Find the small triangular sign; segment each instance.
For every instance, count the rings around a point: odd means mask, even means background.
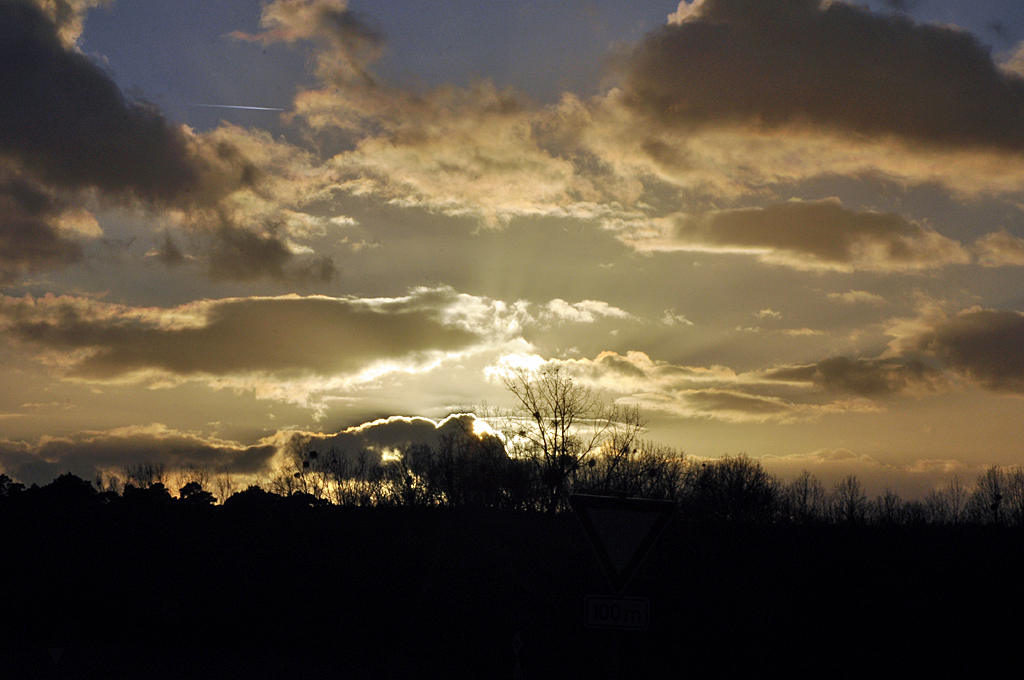
[[[621,594],[676,510],[675,504],[670,501],[585,495],[573,495],[570,499],[571,506],[577,515],[606,574],[614,591]]]

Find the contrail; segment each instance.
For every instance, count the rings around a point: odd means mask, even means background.
[[[284,111],[284,108],[275,108],[251,106],[225,105],[206,104],[193,104],[192,106],[208,108],[217,108],[240,109],[250,110],[271,111]]]

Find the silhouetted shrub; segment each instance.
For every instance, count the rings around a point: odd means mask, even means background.
[[[267,510],[276,510],[283,506],[284,498],[277,494],[268,492],[258,486],[250,485],[245,490],[235,493],[224,502],[224,508],[243,513],[252,513]]]
[[[131,485],[125,487],[122,497],[124,505],[139,509],[153,509],[170,507],[174,501],[173,497],[162,483],[157,482],[148,487],[142,488]]]
[[[204,489],[199,481],[192,481],[187,483],[180,489],[179,494],[180,502],[188,507],[207,507],[212,506],[215,502],[214,495]]]

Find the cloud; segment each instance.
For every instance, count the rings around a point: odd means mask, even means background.
[[[665,59],[662,75],[644,70],[644,56],[717,30],[731,37],[760,31],[754,4],[728,0],[680,3],[670,25],[651,34],[630,58],[623,87],[585,101],[566,93],[558,103],[537,108],[518,92],[483,81],[466,88],[442,86],[419,92],[391,86],[372,72],[384,49],[384,34],[342,0],[278,0],[264,5],[260,31],[232,35],[263,44],[311,41],[322,87],[300,91],[287,118],[330,155],[324,159],[259,131],[226,125],[202,135],[168,121],[151,105],[126,99],[107,74],[61,39],[56,7],[67,5],[78,18],[96,0],[48,0],[49,14],[23,0],[5,5],[7,42],[18,47],[19,68],[0,66],[0,87],[19,94],[6,109],[0,102],[0,154],[43,191],[76,194],[98,189],[103,200],[119,204],[139,202],[162,217],[160,226],[199,230],[202,237],[173,243],[178,250],[158,249],[168,263],[202,259],[214,281],[265,279],[293,283],[330,281],[338,266],[302,242],[338,226],[328,218],[303,212],[343,194],[374,197],[402,207],[418,207],[495,228],[514,218],[545,216],[603,221],[638,250],[748,251],[763,261],[804,269],[914,271],[970,259],[961,245],[905,218],[814,203],[667,215],[650,198],[667,186],[730,199],[774,182],[790,182],[817,176],[880,173],[901,182],[942,182],[966,192],[1024,189],[1020,163],[999,144],[922,142],[911,133],[866,134],[834,121],[788,114],[751,119],[713,112],[715,123],[694,123],[692,113],[666,112],[644,94],[656,87],[702,89],[703,79],[686,86],[692,66]],[[791,1],[766,3],[759,12],[790,31],[761,36],[745,49],[787,51],[793,46],[771,41],[820,26],[840,32],[859,26],[877,31],[884,45],[920,49],[905,59],[928,64],[930,50],[976,48],[964,34],[858,10]],[[785,61],[767,68],[816,102],[850,84],[802,73],[814,59]],[[729,92],[707,95],[729,110]],[[202,242],[202,252],[185,252],[178,244]],[[813,39],[806,49],[829,47],[828,41]],[[1000,83],[1013,85],[1015,77],[999,72]],[[39,269],[70,262],[56,257]],[[29,272],[30,265],[18,264],[8,272]],[[828,229],[814,228],[827,218]]]
[[[499,334],[505,308],[489,300],[460,296],[449,289],[419,289],[404,297],[372,299],[315,297],[237,298],[201,301],[172,308],[133,308],[74,297],[0,298],[0,332],[31,348],[68,378],[95,381],[124,381],[180,379],[214,380],[225,377],[256,377],[285,382],[308,376],[326,378],[355,376],[374,367],[411,368],[436,362],[439,357],[471,351]]]
[[[556,298],[548,303],[542,311],[542,316],[548,318],[575,323],[593,323],[602,317],[609,318],[630,319],[635,318],[630,314],[603,301],[585,300],[578,303],[569,303],[561,299]]]
[[[249,446],[189,432],[173,430],[161,424],[121,428],[102,432],[80,432],[61,438],[44,437],[34,444],[0,439],[0,468],[6,474],[27,484],[46,484],[58,475],[70,472],[91,481],[99,471],[110,470],[119,471],[125,467],[141,463],[163,464],[169,471],[192,464],[243,475],[250,475],[268,472],[278,447],[268,439]]]
[[[381,56],[384,43],[383,33],[368,24],[365,19],[348,8],[348,0],[277,0],[264,5],[261,17],[261,26],[266,30],[255,35],[236,31],[231,35],[238,39],[260,42],[265,45],[277,42],[294,42],[300,40],[315,40],[329,45],[329,49],[321,51],[318,57],[318,75],[325,80],[337,84],[350,84],[354,81],[361,86],[372,87],[374,82],[366,67]]]
[[[865,291],[855,290],[851,290],[845,293],[830,293],[826,296],[828,300],[848,305],[865,304],[873,306],[883,306],[888,304],[884,297]]]
[[[920,361],[901,361],[877,359],[853,359],[846,357],[833,357],[810,365],[773,369],[765,374],[766,379],[786,382],[809,383],[829,392],[876,398],[905,392],[909,390],[933,389],[943,381],[941,371]]]
[[[39,8],[56,26],[59,37],[64,45],[69,48],[74,47],[82,33],[85,13],[92,8],[112,4],[113,0],[32,0],[32,4]]]
[[[699,18],[701,10],[701,6],[705,0],[693,0],[689,2],[686,0],[680,0],[676,11],[668,15],[667,20],[669,25],[677,25],[682,24],[689,20]]]
[[[628,59],[622,86],[585,101],[567,92],[558,103],[536,108],[521,94],[485,80],[464,88],[447,85],[419,91],[392,86],[373,72],[385,46],[382,34],[340,0],[279,0],[264,5],[261,33],[233,35],[262,43],[312,41],[322,87],[300,91],[288,119],[303,126],[323,149],[338,149],[309,182],[358,196],[372,195],[396,204],[470,219],[497,229],[514,217],[547,216],[606,221],[637,246],[656,248],[667,226],[650,222],[658,214],[651,197],[667,186],[713,197],[734,198],[770,185],[823,176],[881,175],[901,183],[937,182],[963,193],[1019,191],[1024,185],[1019,158],[993,141],[941,142],[946,106],[931,106],[950,89],[946,75],[931,77],[911,90],[901,81],[889,86],[903,97],[924,100],[916,109],[889,103],[887,89],[873,81],[925,74],[951,49],[954,74],[969,82],[978,69],[1012,91],[1016,79],[1001,72],[969,36],[949,29],[916,25],[906,18],[873,15],[849,6],[819,8],[816,2],[745,3],[735,0],[680,3],[670,25],[649,35]],[[743,243],[736,247],[758,251],[764,260],[800,267],[881,270],[927,268],[966,258],[959,245],[917,224],[874,239],[866,232],[786,249],[786,243]],[[675,44],[705,43],[705,34],[724,35],[727,44],[708,54],[693,46],[693,61],[674,59]],[[744,57],[755,61],[772,76],[767,83],[747,86]],[[870,107],[881,107],[879,131],[863,132],[861,121]],[[819,26],[841,35],[851,50],[839,52],[827,37],[816,37]],[[851,54],[877,67],[866,75],[846,63]],[[869,102],[844,103],[861,89],[879,95]],[[880,55],[863,47],[876,33],[884,48]],[[732,85],[715,74],[735,69]],[[883,62],[890,57],[906,63],[889,70]],[[690,89],[697,91],[698,103],[686,108]],[[892,125],[885,126],[886,107],[894,109]],[[973,54],[985,64],[959,64]],[[764,22],[783,26],[778,31],[762,30]],[[776,90],[795,89],[791,102]],[[794,45],[788,36],[807,38]],[[899,122],[904,115],[918,126]]]
[[[263,42],[313,41],[317,56],[317,73],[324,86],[298,93],[290,120],[302,123],[326,147],[343,149],[326,162],[335,187],[358,195],[375,194],[402,206],[422,206],[448,215],[473,217],[489,227],[501,227],[513,217],[550,215],[585,218],[630,212],[608,200],[635,198],[640,182],[619,176],[579,144],[578,129],[589,124],[587,108],[568,94],[564,105],[539,109],[530,105],[522,94],[482,79],[467,88],[445,85],[418,92],[395,87],[376,77],[371,70],[383,48],[383,36],[350,10],[344,0],[278,0],[263,7],[264,32],[252,35],[237,33],[236,37]]]
[[[155,256],[160,262],[169,267],[176,267],[186,262],[186,257],[175,242],[168,233],[165,233],[162,241],[158,247],[146,255]]]
[[[972,36],[953,28],[914,24],[909,18],[873,14],[847,3],[810,0],[708,0],[681,4],[668,26],[653,31],[619,62],[619,86],[585,102],[566,95],[559,106],[560,136],[572,140],[572,158],[596,161],[577,168],[581,175],[596,167],[617,180],[620,189],[640,184],[639,194],[650,203],[649,191],[661,184],[679,188],[711,203],[772,191],[772,186],[822,177],[877,177],[907,185],[937,184],[965,198],[1024,190],[1024,172],[1021,166],[1023,79],[1000,69]],[[628,203],[639,198],[620,191],[616,199]]]
[[[479,419],[473,414],[454,414],[440,420],[418,417],[393,416],[372,421],[348,428],[335,434],[309,433],[293,433],[288,440],[288,449],[305,454],[314,451],[321,453],[331,450],[354,463],[360,454],[366,455],[370,463],[379,463],[387,456],[413,445],[425,445],[436,448],[443,437],[477,433],[481,427],[486,427],[486,423],[478,424]]]
[[[14,0],[0,5],[0,90],[5,93],[0,102],[0,155],[11,159],[49,185],[72,189],[95,187],[110,194],[130,194],[147,201],[164,202],[198,190],[202,170],[193,142],[182,128],[169,124],[154,108],[146,104],[129,102],[105,73],[82,54],[69,48],[62,42],[57,25],[35,6],[25,1]]]
[[[898,337],[891,346],[902,353],[916,351],[939,359],[949,368],[969,376],[988,389],[1007,392],[1024,393],[1024,314],[1015,311],[976,308],[962,311],[951,318],[943,318],[909,336]]]
[[[730,390],[709,389],[688,391],[683,394],[687,407],[697,414],[705,414],[728,420],[760,420],[772,417],[791,414],[794,410],[793,406],[779,399],[748,394]]]
[[[210,257],[210,268],[213,279],[244,280],[267,276],[283,280],[285,267],[291,259],[292,255],[283,241],[270,235],[259,234],[243,229],[224,227],[216,232],[213,251]]]
[[[289,244],[276,233],[260,233],[241,228],[225,225],[211,235],[212,246],[208,255],[209,275],[212,280],[244,281],[265,278],[301,283],[319,282],[324,283],[331,281],[338,272],[333,260],[326,256],[298,259]]]
[[[5,177],[0,168],[0,285],[12,283],[26,273],[62,268],[80,261],[83,255],[82,245],[60,228],[62,219],[68,212],[65,205],[51,194],[18,177]]]
[[[1019,42],[1006,59],[1001,65],[1002,69],[1009,74],[1019,77],[1024,77],[1024,42]]]
[[[277,233],[291,226],[279,221],[284,208],[317,198],[308,192],[322,191],[331,178],[310,182],[310,154],[266,134],[226,125],[203,136],[168,120],[150,103],[129,100],[105,72],[73,45],[85,10],[99,3],[92,0],[41,0],[42,8],[25,0],[0,3],[0,137],[0,164],[4,181],[11,176],[40,195],[59,196],[69,211],[94,194],[101,203],[144,208],[162,215],[166,222],[202,231],[215,241],[213,278],[295,278],[287,270],[298,270],[298,278],[315,278],[333,268],[323,260],[310,264],[281,246]],[[60,240],[38,223],[30,228],[24,219],[0,221],[0,239],[38,244],[40,257],[2,266],[7,280],[15,273],[74,263],[76,246]]]
[[[668,326],[673,326],[677,324],[680,324],[688,326],[694,326],[693,322],[687,319],[685,315],[676,314],[674,308],[666,309],[659,322]]]
[[[998,232],[987,234],[976,241],[973,248],[977,255],[979,263],[986,267],[1019,266],[1024,265],[1024,239],[1015,237],[1003,230]]]
[[[812,0],[706,0],[679,8],[672,23],[647,35],[630,56],[625,76],[626,102],[653,122],[667,128],[694,130],[711,127],[734,126],[765,130],[812,128],[848,135],[900,138],[911,144],[952,148],[982,147],[1017,154],[1024,150],[1024,80],[999,70],[986,47],[969,34],[950,27],[916,23],[903,16],[875,14],[849,3]]]
[[[169,473],[188,466],[198,466],[212,471],[247,477],[273,474],[287,457],[313,451],[324,453],[330,450],[354,463],[362,453],[370,465],[379,464],[387,456],[409,446],[419,444],[436,447],[445,436],[486,433],[487,425],[472,414],[454,414],[436,421],[427,418],[395,416],[361,424],[333,434],[280,430],[249,445],[192,432],[175,430],[159,423],[100,431],[85,431],[58,438],[44,437],[37,442],[12,441],[0,438],[0,472],[26,484],[46,484],[64,472],[70,472],[90,481],[101,471],[119,475],[124,468],[143,463],[162,464]]]
[[[724,366],[697,367],[676,365],[652,359],[645,352],[631,351],[623,355],[606,350],[593,359],[565,360],[567,364],[586,377],[599,382],[606,378],[610,381],[604,384],[612,390],[628,392],[649,389],[656,383],[666,387],[685,388],[698,386],[709,387],[733,386],[742,379],[732,370]]]
[[[805,327],[801,328],[789,329],[782,329],[778,331],[783,334],[795,337],[824,336],[828,335],[828,333],[824,331],[812,329]]]
[[[606,95],[576,106],[587,111],[576,133],[580,157],[597,159],[600,167],[619,180],[619,201],[629,195],[624,188],[638,185],[638,197],[649,187],[662,185],[681,188],[697,197],[714,200],[729,199],[762,194],[776,184],[789,184],[822,177],[879,177],[903,185],[938,185],[964,198],[1014,192],[1024,190],[1024,173],[1018,154],[981,147],[949,147],[914,145],[894,137],[872,137],[846,134],[820,128],[793,128],[768,130],[728,124],[692,130],[660,126],[629,105],[624,91],[612,88]]]
[[[354,149],[335,156],[328,164],[345,180],[338,185],[354,192],[375,193],[402,205],[424,206],[448,215],[476,217],[489,227],[500,227],[516,216],[554,216],[588,218],[631,212],[615,201],[628,199],[636,188],[609,172],[591,172],[574,159],[575,141],[559,140],[560,126],[571,125],[549,109],[533,110],[515,92],[499,89],[485,81],[465,89],[446,86],[418,95],[378,88],[370,95],[324,92],[298,96],[295,109],[312,124],[332,128],[355,128],[361,131]],[[353,101],[361,102],[361,111],[352,113]]]
[[[618,237],[639,250],[680,250],[748,253],[757,255],[762,261],[804,269],[816,269],[893,271],[922,269],[970,261],[970,255],[960,244],[926,227],[895,214],[851,210],[843,207],[836,199],[815,202],[791,201],[763,207],[713,211],[701,214],[676,214],[666,218],[655,218],[644,232],[639,225],[620,225]]]
[[[684,418],[714,419],[733,422],[790,421],[815,418],[827,413],[876,411],[882,408],[870,397],[881,396],[878,392],[868,395],[849,390],[823,390],[801,371],[785,378],[774,375],[775,370],[740,373],[723,366],[699,367],[678,365],[652,359],[643,352],[631,351],[623,355],[606,350],[594,358],[551,360],[547,364],[556,364],[597,388],[613,394],[618,402],[638,405],[647,410],[660,411]]]

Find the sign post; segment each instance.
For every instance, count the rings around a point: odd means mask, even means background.
[[[648,598],[628,597],[613,597],[587,596],[585,602],[584,626],[591,628],[609,628],[639,630],[647,630],[649,619],[649,602]]]
[[[676,505],[670,501],[586,495],[572,495],[569,503],[579,519],[611,586],[614,596],[589,596],[585,598],[584,625],[589,628],[613,629],[615,640],[614,678],[622,677],[625,657],[624,640],[626,630],[645,630],[649,627],[650,603],[646,597],[624,597],[623,592],[676,510]]]
[[[621,595],[674,513],[677,506],[670,501],[585,495],[574,495],[569,498],[571,506],[577,515],[615,594]]]

